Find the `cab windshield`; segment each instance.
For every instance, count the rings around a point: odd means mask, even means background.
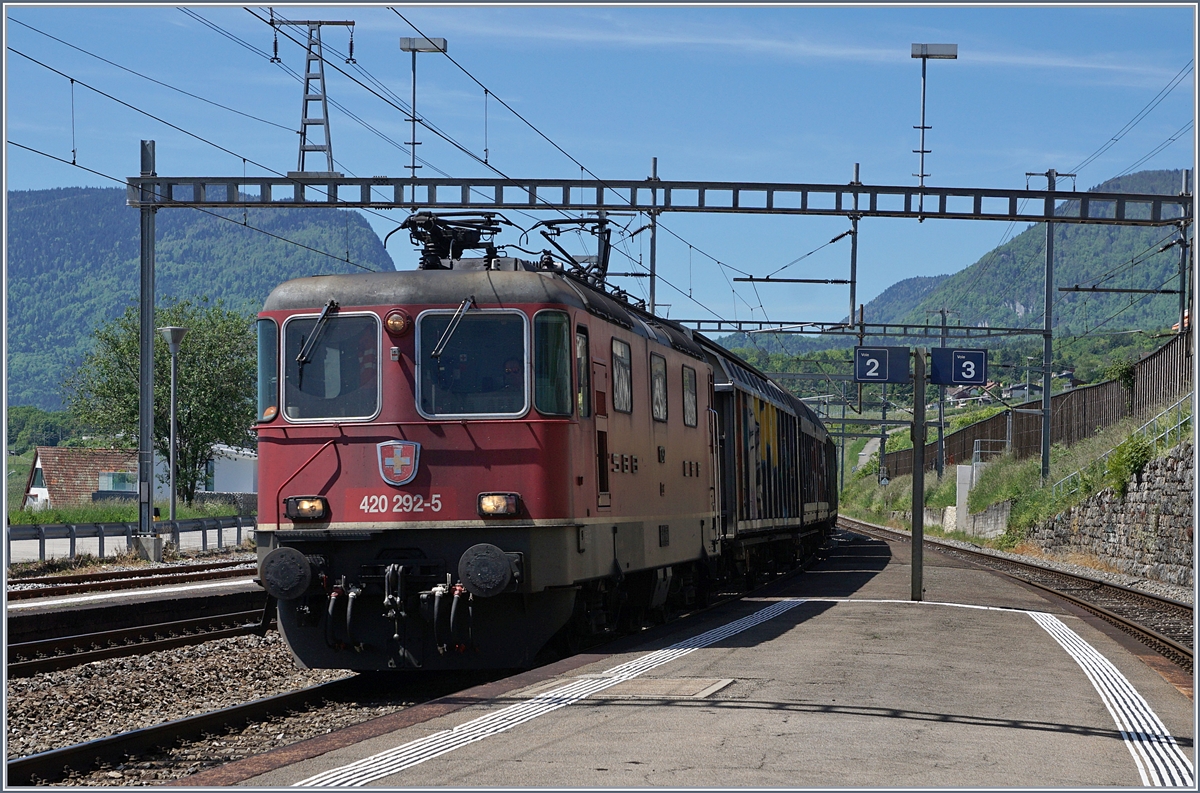
[[[379,400],[378,361],[379,340],[378,321],[374,316],[334,316],[328,319],[302,363],[297,359],[317,327],[317,317],[293,319],[284,324],[284,415],[290,419],[324,419],[371,418],[377,413]]]
[[[418,364],[419,373],[418,400],[421,413],[428,416],[522,415],[528,406],[528,386],[525,317],[521,313],[470,310],[465,313],[436,359],[432,354],[453,320],[455,312],[424,314],[418,322],[419,347]]]

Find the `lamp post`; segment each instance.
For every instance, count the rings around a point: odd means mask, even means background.
[[[422,38],[400,37],[400,51],[412,53],[412,82],[411,105],[411,139],[408,143],[411,153],[410,175],[414,180],[416,176],[415,170],[419,167],[416,163],[416,126],[417,122],[416,101],[416,68],[418,52],[447,52],[447,42],[445,38]]]
[[[182,327],[163,327],[158,329],[168,344],[171,356],[170,417],[169,477],[170,497],[169,520],[176,520],[176,479],[177,465],[176,420],[178,353],[183,339],[189,329]]]
[[[919,186],[923,189],[919,196],[919,213],[923,211],[923,196],[924,178],[929,175],[924,170],[924,155],[931,152],[925,148],[925,130],[932,128],[926,125],[926,76],[928,59],[957,59],[957,44],[923,44],[913,43],[911,49],[911,57],[920,59],[922,63],[921,82],[921,125],[917,127],[920,131],[920,148],[913,153],[919,153],[920,160],[919,173],[913,175],[919,177]],[[923,217],[919,217],[919,221],[923,222]]]

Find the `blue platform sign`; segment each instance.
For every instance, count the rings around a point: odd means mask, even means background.
[[[955,385],[960,386],[971,385],[982,386],[987,384],[987,351],[979,349],[932,348],[931,383],[938,385]]]
[[[906,347],[854,347],[854,381],[862,383],[911,383],[910,362],[910,350]]]

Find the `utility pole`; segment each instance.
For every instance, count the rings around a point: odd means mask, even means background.
[[[151,195],[152,188],[142,187],[140,218],[140,275],[139,386],[139,449],[138,453],[139,535],[153,536],[153,368],[155,293],[155,229],[156,197]],[[140,144],[141,176],[145,178],[156,176],[155,140],[142,140]]]
[[[1185,334],[1185,320],[1191,320],[1186,311],[1187,305],[1187,292],[1188,286],[1187,279],[1188,243],[1187,234],[1188,226],[1185,218],[1180,221],[1179,227],[1180,233],[1179,244],[1181,249],[1179,271],[1179,335]],[[1185,168],[1182,173],[1181,195],[1187,195],[1189,191],[1189,170]]]
[[[887,427],[886,423],[887,413],[887,383],[881,385],[882,395],[879,458],[879,463],[878,480],[880,484],[886,486],[890,480],[886,473],[885,460],[887,436]]]
[[[656,262],[657,212],[653,209],[650,213],[650,261],[649,310],[652,315],[656,315]],[[659,181],[657,173],[657,157],[652,157],[652,173],[649,181],[655,182]],[[657,190],[652,187],[652,203],[657,205]]]
[[[939,385],[938,416],[938,444],[936,462],[936,471],[939,479],[943,476],[945,463],[945,448],[944,444],[945,428],[944,415],[945,385]],[[943,307],[936,311],[927,311],[926,314],[935,313],[940,314],[941,320],[941,348],[946,347],[948,332],[947,318],[950,313],[954,313]]]
[[[1054,246],[1054,223],[1055,201],[1053,195],[1047,195],[1046,200],[1045,213],[1046,219],[1044,327],[1043,334],[1043,379],[1041,449],[1041,477],[1044,482],[1050,474],[1051,423],[1052,335],[1052,314],[1054,293],[1053,268]],[[1056,189],[1056,180],[1058,176],[1074,178],[1075,174],[1058,174],[1053,168],[1042,174],[1028,172],[1026,176],[1045,176],[1047,180],[1047,191],[1052,194]]]
[[[920,215],[923,211],[924,185],[925,177],[930,175],[925,172],[924,160],[926,154],[931,152],[925,148],[925,131],[932,128],[926,124],[926,84],[927,62],[929,58],[940,59],[957,59],[957,44],[925,44],[913,43],[911,51],[911,57],[920,59],[922,64],[921,81],[921,123],[919,127],[914,127],[920,130],[920,148],[913,153],[919,153],[919,173],[912,175],[918,177],[921,190],[919,201],[919,222],[923,222],[924,217]]]
[[[853,325],[856,302],[856,294],[857,244],[858,222],[860,215],[856,213],[859,207],[858,202],[859,198],[856,191],[853,198],[853,205],[856,212],[850,215],[851,225],[851,242],[849,288],[849,322]],[[852,185],[860,187],[860,163],[854,163],[854,177]]]
[[[913,467],[911,537],[911,601],[923,601],[923,537],[924,491],[925,409],[925,360],[926,350],[917,347],[914,351],[914,369],[913,374],[914,404],[912,428],[913,455],[912,460]]]

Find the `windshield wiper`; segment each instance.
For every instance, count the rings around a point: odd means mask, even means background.
[[[472,295],[463,300],[456,312],[447,328],[431,353],[431,357],[438,360],[443,353],[457,327],[469,306],[473,306],[476,304],[474,296]]]
[[[330,299],[319,316],[311,335],[305,343],[295,361],[301,366],[310,362],[312,353],[330,318],[331,313],[340,307],[334,299]]]

